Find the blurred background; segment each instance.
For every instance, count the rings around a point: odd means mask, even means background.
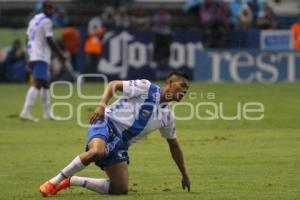
[[[269,82],[284,81],[293,82],[300,79],[300,60],[299,56],[300,42],[300,0],[112,0],[108,1],[86,0],[53,0],[55,7],[55,13],[52,20],[54,25],[55,37],[57,41],[72,65],[72,70],[68,70],[59,62],[56,55],[52,54],[51,72],[53,81],[60,80],[74,81],[77,74],[95,74],[99,73],[107,75],[110,80],[117,79],[128,79],[145,78],[151,80],[164,80],[167,74],[173,70],[185,71],[194,80],[217,82],[227,81],[242,82]],[[41,1],[36,0],[0,0],[0,82],[27,82],[31,80],[26,68],[26,46],[25,41],[27,25],[32,16],[41,11],[42,5]]]

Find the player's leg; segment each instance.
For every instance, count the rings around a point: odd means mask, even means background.
[[[71,186],[77,186],[82,187],[101,194],[114,194],[118,195],[123,194],[127,194],[128,192],[128,170],[127,161],[117,163],[104,168],[105,171],[109,178],[110,179],[101,179],[85,177],[73,176],[70,178],[66,179],[59,184],[56,188],[56,192],[55,193],[63,189],[67,188]]]
[[[109,178],[110,179],[99,179],[83,177],[73,176],[70,178],[65,179],[56,186],[54,193],[56,193],[62,189],[69,187],[71,185],[76,186],[80,186],[99,193],[121,194],[126,194],[128,191],[128,169],[127,164],[129,161],[129,159],[126,146],[122,145],[116,145],[116,141],[118,144],[118,140],[113,135],[107,140],[105,151],[105,157],[98,153],[103,151],[104,149],[97,150],[93,145],[93,143],[89,145],[87,154],[91,153],[90,157],[84,154],[80,154],[83,163],[87,162],[88,163],[95,160],[91,157],[95,157],[92,155],[96,154],[95,158],[97,159],[95,162],[96,165],[105,170]],[[90,139],[96,136],[93,136],[93,131],[90,130],[88,135]],[[108,146],[111,146],[110,150],[109,151]]]
[[[124,161],[104,168],[104,169],[106,173],[109,178],[110,182],[109,190],[109,194],[127,194],[128,192],[128,166],[127,161]]]
[[[23,119],[28,120],[37,121],[39,120],[31,116],[30,111],[31,108],[35,102],[37,96],[42,85],[41,80],[33,78],[32,86],[28,89],[25,99],[24,105],[22,110],[20,114],[20,118]]]
[[[45,196],[52,195],[56,193],[56,191],[55,187],[63,180],[72,176],[76,173],[82,170],[92,162],[94,162],[105,154],[105,149],[106,143],[103,139],[94,137],[89,143],[88,147],[89,147],[88,151],[82,153],[74,158],[66,167],[61,170],[61,172],[51,179],[42,185],[40,187],[40,191],[44,197]]]
[[[37,119],[34,119],[30,114],[30,109],[34,103],[38,94],[39,91],[42,86],[44,81],[49,81],[50,79],[48,67],[49,69],[49,64],[43,61],[32,61],[34,62],[30,62],[31,69],[31,73],[33,78],[33,86],[29,88],[29,89],[27,93],[24,106],[20,116],[21,119],[28,119],[30,120],[37,121]]]
[[[71,186],[77,186],[82,187],[101,194],[108,194],[109,192],[110,181],[109,179],[97,178],[82,177],[76,176],[72,176],[72,177],[61,182],[56,188],[57,192],[63,189],[67,188]]]
[[[62,168],[61,172],[56,176],[49,180],[52,184],[56,185],[62,181],[64,179],[70,177],[76,173],[80,171],[90,164],[90,163],[95,161],[103,156],[105,152],[105,148],[106,144],[104,140],[99,138],[94,138],[89,144],[89,150],[80,154],[77,156],[63,169]]]
[[[45,80],[43,80],[42,85],[42,87],[40,91],[40,95],[43,106],[44,116],[43,115],[44,119],[58,120],[52,115],[52,113],[50,111],[50,89],[49,91],[50,86],[50,82]]]

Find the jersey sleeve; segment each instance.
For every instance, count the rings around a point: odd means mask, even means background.
[[[52,27],[52,23],[51,20],[47,19],[43,24],[44,31],[45,35],[45,37],[52,37],[53,35]]]
[[[134,97],[147,94],[150,86],[151,84],[151,82],[147,80],[143,79],[144,80],[135,80],[123,81],[123,95],[129,97]]]
[[[162,137],[168,139],[175,139],[176,137],[176,131],[174,119],[173,114],[174,113],[170,112],[167,117],[168,118],[167,121],[168,121],[166,125],[166,126],[161,127],[159,130],[160,132]]]
[[[32,26],[32,19],[28,24],[28,26],[26,32],[27,37],[31,36],[30,35],[30,31]]]
[[[29,26],[26,31],[26,36],[29,37]]]

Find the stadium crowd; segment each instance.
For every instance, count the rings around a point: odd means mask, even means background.
[[[154,33],[153,44],[154,42],[154,60],[162,65],[166,64],[170,55],[170,50],[169,46],[172,40],[172,35],[174,31],[180,29],[180,26],[174,26],[177,16],[173,16],[166,6],[160,6],[154,13],[148,14],[142,7],[132,10],[130,8],[130,1],[115,1],[118,2],[104,8],[102,12],[99,11],[99,15],[92,17],[85,28],[81,29],[73,27],[69,27],[69,17],[67,11],[62,7],[58,7],[52,19],[54,26],[62,28],[61,35],[58,41],[61,47],[72,64],[74,70],[80,73],[97,73],[97,64],[105,48],[104,36],[110,30],[123,30],[150,31]],[[282,26],[278,21],[271,7],[263,0],[233,0],[229,3],[221,0],[202,0],[197,4],[186,9],[186,15],[192,15],[198,20],[195,29],[201,33],[203,46],[206,48],[230,48],[234,42],[232,39],[237,35],[242,36],[251,30],[280,29]],[[23,41],[17,40],[13,42],[12,47],[5,50],[0,57],[0,81],[22,82],[27,79],[26,66],[26,54]],[[58,61],[54,53],[52,60],[52,74],[53,80],[65,79],[67,80],[71,78]],[[299,37],[299,26],[300,22],[295,20],[291,27],[295,40]],[[78,52],[84,51],[84,69],[78,69]],[[41,4],[37,3],[34,11],[30,13],[27,20],[35,14],[41,11]],[[248,47],[245,45],[239,41],[239,48]],[[299,49],[299,45],[294,47]]]

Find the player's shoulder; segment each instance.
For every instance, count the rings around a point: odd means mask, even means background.
[[[36,14],[34,15],[33,15],[29,22],[29,25],[34,25],[32,24],[36,23],[37,20],[40,14]]]
[[[38,23],[45,24],[52,24],[52,22],[51,18],[50,18],[43,13],[38,13],[40,14],[35,15],[36,20],[40,22]]]
[[[131,86],[137,87],[141,89],[148,89],[150,87],[151,83],[149,80],[145,79],[137,79],[135,80],[130,80],[129,83]]]
[[[48,17],[44,18],[44,20],[40,23],[44,24],[53,26],[52,25],[52,20]]]
[[[30,21],[34,22],[34,24],[48,25],[52,25],[52,21],[51,18],[47,17],[44,13],[40,13],[35,15],[34,15]]]
[[[142,84],[146,85],[150,85],[151,83],[149,80],[145,79],[137,79],[136,81],[140,82]]]

